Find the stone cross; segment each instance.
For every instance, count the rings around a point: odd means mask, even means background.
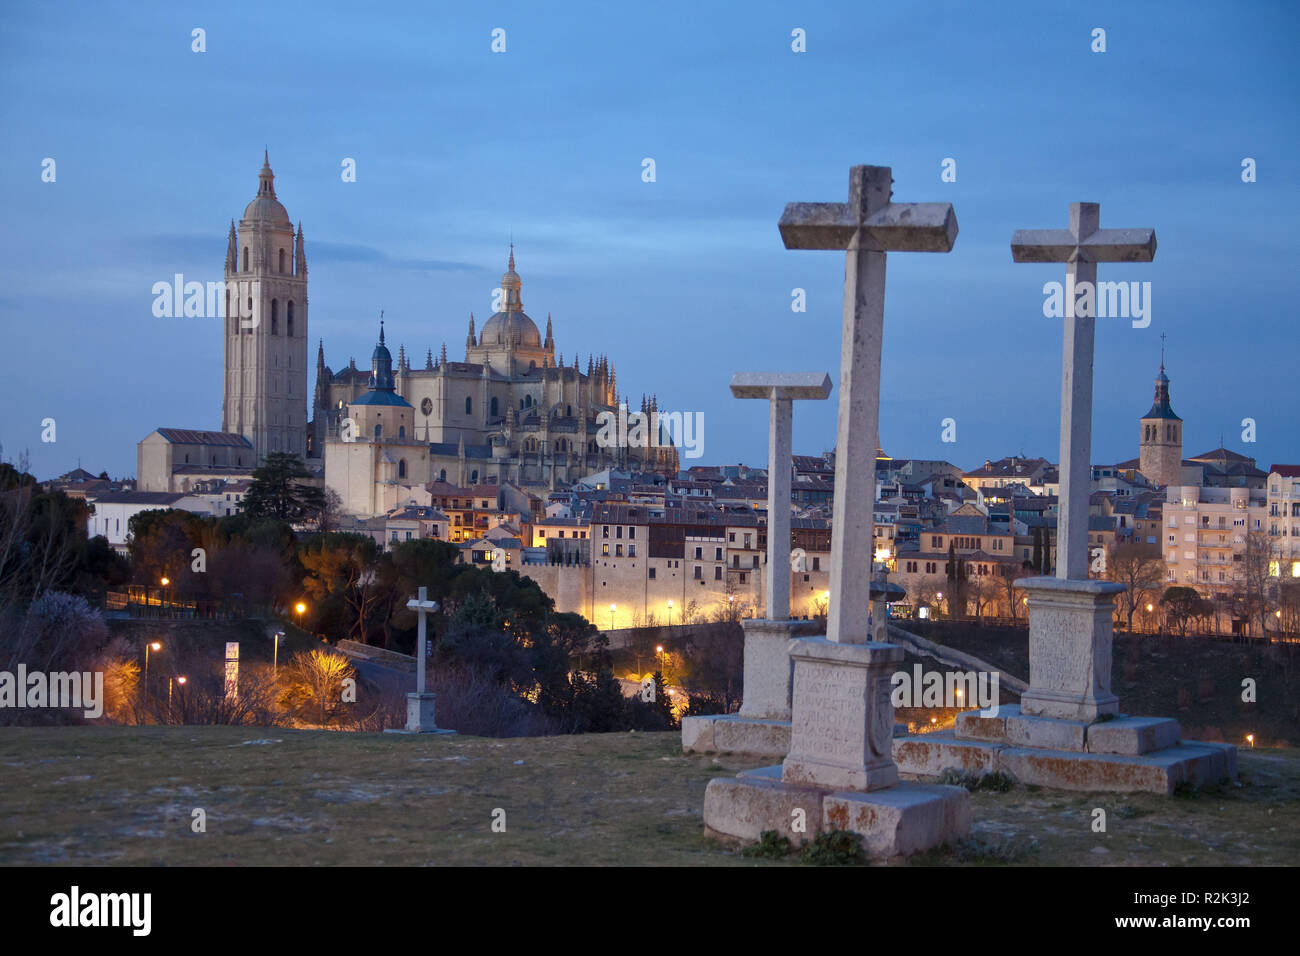
[[[827,373],[750,373],[735,373],[730,386],[735,398],[769,400],[769,429],[767,563],[764,576],[767,621],[786,621],[790,616],[790,545],[791,533],[792,401],[801,399],[826,400],[832,387]]]
[[[1157,249],[1154,229],[1100,229],[1098,203],[1071,203],[1068,230],[1016,230],[1010,244],[1014,262],[1067,262],[1067,271],[1060,424],[1059,506],[1057,540],[1057,579],[1086,580],[1088,576],[1087,538],[1091,473],[1090,452],[1095,324],[1095,307],[1085,315],[1076,315],[1073,291],[1088,282],[1096,300],[1097,262],[1151,262]]]
[[[788,249],[847,250],[842,325],[842,345],[831,556],[830,598],[826,637],[834,643],[859,644],[869,643],[868,614],[869,572],[874,551],[873,524],[886,257],[889,251],[949,252],[959,229],[950,203],[892,203],[892,179],[890,167],[858,166],[850,168],[848,203],[794,203],[787,205],[778,227]]]
[[[438,602],[427,600],[427,587],[421,586],[418,591],[418,597],[408,601],[406,606],[418,613],[417,680],[417,694],[424,695],[426,691],[426,639],[427,629],[426,618],[429,613],[436,613],[439,608]]]

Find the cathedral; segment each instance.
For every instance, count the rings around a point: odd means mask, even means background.
[[[524,309],[513,247],[493,306],[498,309],[477,332],[471,313],[463,362],[448,361],[445,343],[436,362],[430,349],[423,368],[413,369],[402,347],[394,364],[382,322],[368,373],[352,362],[336,373],[325,365],[323,340],[318,346],[314,395],[308,392],[308,274],[302,225],[295,226],[276,194],[269,156],[265,153],[255,196],[228,232],[225,262],[224,362],[221,431],[160,427],[138,444],[138,482],[143,491],[188,491],[200,481],[247,478],[269,452],[298,454],[340,494],[345,511],[374,515],[408,501],[408,487],[442,480],[459,486],[510,483],[540,491],[566,487],[586,475],[614,467],[676,475],[679,455],[669,443],[648,448],[604,447],[598,440],[598,415],[617,412],[621,403],[613,361],[588,355],[585,373],[575,353],[571,366],[557,353],[549,314],[544,338]],[[641,411],[657,411],[657,399],[642,397]]]
[[[386,343],[383,322],[367,375],[352,360],[347,368],[333,373],[325,364],[323,342],[319,345],[309,455],[324,455],[327,485],[339,493],[349,511],[375,514],[402,502],[399,486],[444,481],[459,486],[506,483],[549,490],[568,486],[585,475],[612,467],[677,474],[678,455],[671,445],[647,448],[603,447],[597,440],[599,414],[616,414],[620,403],[613,362],[589,357],[584,374],[576,356],[570,366],[557,353],[549,314],[544,338],[523,308],[522,287],[512,248],[499,290],[500,307],[477,332],[473,315],[469,318],[464,361],[448,361],[445,343],[437,360],[428,349],[423,368],[412,368],[402,346],[395,364]],[[641,411],[657,411],[655,399],[642,398]]]

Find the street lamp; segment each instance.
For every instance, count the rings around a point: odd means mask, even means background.
[[[166,587],[170,584],[169,577],[163,576],[160,580],[161,586]]]
[[[612,631],[614,628],[614,617],[616,610],[616,604],[612,603],[609,606],[611,617],[611,625],[610,630]]]
[[[304,602],[298,601],[295,606],[295,611],[300,619],[307,609],[307,606]]]
[[[173,679],[169,679],[169,687],[168,706],[169,712],[172,705],[172,697],[173,683],[178,683],[183,686],[187,681],[186,676],[180,676]]]
[[[285,637],[285,632],[281,631],[276,631],[274,637],[273,664],[273,680],[278,676],[278,642]]]
[[[155,652],[161,650],[161,644],[156,641],[152,642],[147,642],[145,646],[145,692],[148,693],[149,681],[149,658],[151,649]]]
[[[671,628],[671,622],[672,612],[674,607],[674,603],[672,599],[669,599],[667,602],[668,613],[669,617],[668,624]]]

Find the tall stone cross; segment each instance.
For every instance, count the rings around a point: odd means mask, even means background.
[[[833,387],[827,373],[735,373],[729,387],[735,398],[769,400],[769,428],[767,562],[764,577],[766,596],[766,620],[785,621],[790,618],[790,546],[791,534],[792,402],[799,399],[825,400]]]
[[[869,643],[868,590],[874,546],[873,535],[883,316],[887,251],[949,252],[959,229],[950,203],[892,203],[892,176],[890,167],[856,166],[850,169],[848,203],[796,203],[788,204],[778,226],[787,249],[846,250],[841,362],[827,639],[843,644]]]
[[[427,587],[421,586],[418,590],[418,597],[408,601],[406,606],[418,613],[417,680],[417,694],[423,696],[426,692],[426,667],[427,625],[426,618],[429,613],[436,613],[439,607],[438,602],[427,600]]]
[[[1086,580],[1088,576],[1088,520],[1091,473],[1090,453],[1097,262],[1151,262],[1156,250],[1155,229],[1100,229],[1098,203],[1071,203],[1068,230],[1016,230],[1010,244],[1014,262],[1067,262],[1060,426],[1059,504],[1057,538],[1057,579]],[[1087,282],[1094,307],[1075,308],[1074,294]]]

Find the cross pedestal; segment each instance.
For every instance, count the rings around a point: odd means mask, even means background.
[[[1235,776],[1235,747],[1182,741],[1179,723],[1170,719],[1121,716],[1118,699],[1111,691],[1113,601],[1124,585],[1088,578],[1087,532],[1091,473],[1090,446],[1095,315],[1086,303],[1096,301],[1097,262],[1152,262],[1157,244],[1153,229],[1100,229],[1098,203],[1073,203],[1067,230],[1017,230],[1010,243],[1015,262],[1066,262],[1067,270],[1061,401],[1060,478],[1056,576],[1021,579],[1014,583],[1026,592],[1029,614],[1029,687],[1018,706],[1002,707],[996,717],[981,717],[977,710],[959,714],[953,731],[895,740],[893,754],[904,774],[933,774],[948,767],[1005,773],[1027,784],[1074,790],[1144,791],[1171,794],[1180,782],[1211,783]],[[1085,296],[1083,308],[1076,308],[1076,290]]]
[[[900,647],[871,641],[869,630],[869,575],[874,551],[873,516],[886,263],[887,251],[950,252],[958,230],[951,204],[893,203],[890,168],[861,166],[851,168],[848,203],[798,203],[787,206],[779,226],[786,248],[840,250],[846,252],[830,589],[826,638],[796,638],[789,647],[794,664],[791,747],[784,764],[709,783],[703,813],[708,832],[754,841],[763,830],[773,829],[799,843],[825,829],[845,829],[861,834],[870,857],[883,858],[915,852],[969,833],[969,796],[963,788],[899,783],[889,749],[893,725],[889,674],[904,654]],[[796,818],[806,821],[802,831],[792,825]]]
[[[765,618],[744,620],[743,701],[738,714],[689,717],[682,720],[683,749],[688,752],[725,752],[782,758],[790,749],[792,668],[789,650],[792,638],[815,634],[819,629],[817,622],[790,620],[790,545],[791,539],[792,405],[795,400],[826,400],[832,387],[827,373],[736,373],[730,385],[734,397],[769,401],[769,440],[766,566],[764,570]]]
[[[426,690],[427,614],[436,612],[439,608],[438,602],[427,599],[427,587],[421,586],[418,591],[418,597],[410,599],[405,606],[417,612],[418,618],[417,653],[417,692],[407,694],[407,721],[404,729],[387,728],[386,733],[425,734],[454,734],[455,731],[437,728],[435,721],[435,694]]]

